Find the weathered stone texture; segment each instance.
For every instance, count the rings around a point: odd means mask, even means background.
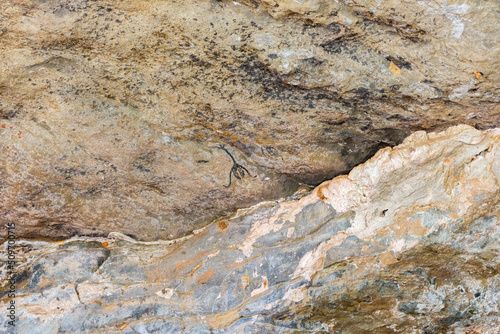
[[[440,133],[415,132],[396,148],[384,148],[368,161],[345,175],[326,182],[306,194],[300,193],[284,201],[265,202],[213,223],[192,235],[176,241],[138,242],[117,232],[107,238],[73,239],[61,243],[21,241],[17,304],[20,316],[18,333],[241,333],[423,333],[497,333],[500,326],[500,224],[500,129],[480,131],[468,126],[457,126]],[[5,289],[0,308],[5,309]]]
[[[139,240],[173,239],[187,234],[218,217],[231,214],[237,208],[292,194],[299,183],[316,184],[346,172],[375,153],[380,148],[398,144],[414,130],[438,130],[461,122],[482,129],[499,127],[499,4],[498,0],[444,1],[333,1],[315,0],[175,1],[3,0],[0,9],[0,224],[17,221],[20,235],[27,238],[61,240],[74,235],[105,236],[116,230]],[[231,155],[256,178],[247,176],[225,189],[232,163],[224,152],[213,147],[224,143]]]

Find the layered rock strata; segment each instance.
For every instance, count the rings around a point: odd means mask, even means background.
[[[500,129],[480,131],[468,126],[458,126],[439,133],[415,132],[397,147],[382,149],[372,158],[349,173],[323,183],[312,191],[293,195],[285,200],[260,203],[175,241],[140,242],[119,233],[112,233],[106,238],[75,238],[62,242],[18,241],[16,303],[19,317],[16,329],[19,334],[78,333],[341,333],[497,333],[500,326],[500,224]],[[0,309],[5,310],[9,302],[4,285]],[[6,242],[4,243],[2,277],[5,283]],[[0,325],[8,329],[6,317],[1,316]]]

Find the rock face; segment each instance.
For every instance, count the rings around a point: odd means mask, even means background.
[[[286,200],[265,202],[213,223],[191,235],[175,241],[139,242],[117,232],[106,238],[71,239],[64,242],[18,241],[17,292],[16,302],[19,314],[17,333],[340,333],[497,333],[500,326],[500,224],[500,129],[482,131],[463,125],[438,133],[415,132],[396,148],[383,148],[372,158],[349,173],[326,182],[306,194],[299,192]],[[1,310],[6,307],[4,288]],[[1,317],[0,322],[6,326],[6,317]],[[7,246],[3,243],[4,261]]]
[[[142,241],[180,238],[237,208],[292,194],[301,182],[314,185],[350,170],[381,148],[398,144],[414,130],[439,130],[462,122],[482,129],[499,127],[500,3],[496,0],[447,1],[379,0],[340,1],[252,0],[237,1],[47,0],[40,1],[6,0],[0,2],[0,221],[0,226],[15,220],[19,236],[34,239],[62,240],[75,235],[99,237],[117,231]],[[234,162],[218,146],[223,145],[239,164],[251,174],[233,174],[233,184],[226,189]]]

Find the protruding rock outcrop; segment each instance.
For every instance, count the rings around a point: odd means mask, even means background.
[[[59,243],[17,241],[16,257],[19,261],[16,300],[19,318],[16,328],[19,334],[52,333],[318,333],[497,333],[499,328],[500,270],[500,129],[480,131],[468,126],[458,126],[439,133],[415,132],[397,147],[383,149],[367,162],[355,168],[347,175],[325,182],[308,194],[298,194],[284,201],[264,202],[213,224],[179,241],[139,242],[115,232],[107,238],[74,239]],[[3,289],[1,309],[5,309],[9,299]],[[6,317],[1,317],[0,324],[6,327]],[[3,268],[2,281],[7,277]]]

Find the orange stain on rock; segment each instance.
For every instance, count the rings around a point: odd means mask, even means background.
[[[393,75],[398,76],[402,75],[401,74],[401,72],[400,68],[391,61],[389,66],[389,70],[391,71]]]
[[[103,242],[100,244],[104,247],[108,247],[109,245],[109,243],[107,242]]]
[[[211,267],[210,269],[199,277],[198,276],[197,283],[198,284],[202,284],[208,281],[215,273],[213,269]]]
[[[217,224],[217,229],[218,227],[219,231],[221,231],[225,230],[229,225],[227,222],[220,220]]]
[[[178,261],[174,266],[174,272],[179,273],[177,274],[181,273],[190,266],[199,261],[207,255],[209,253],[206,251],[204,251],[197,254],[192,258],[188,259],[184,261]]]
[[[320,199],[324,201],[325,200],[328,198],[324,195],[323,191],[323,187],[318,187],[317,190],[317,195]]]
[[[188,276],[192,276],[203,264],[203,261],[201,262],[192,270]]]

